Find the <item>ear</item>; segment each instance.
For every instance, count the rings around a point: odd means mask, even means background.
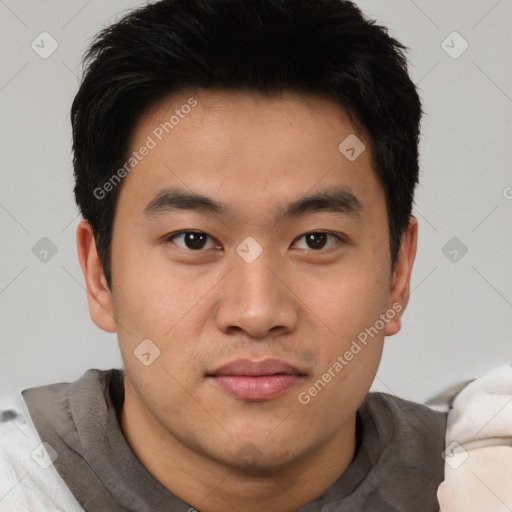
[[[402,240],[400,249],[393,274],[388,302],[388,309],[396,312],[396,315],[386,324],[385,335],[390,336],[398,333],[401,327],[401,316],[405,310],[409,300],[411,275],[417,247],[418,227],[417,219],[412,215],[409,220],[409,225],[407,230],[402,236]]]
[[[99,257],[97,251],[92,227],[87,220],[83,220],[78,224],[76,235],[78,255],[85,281],[86,287],[88,305],[91,318],[96,325],[107,332],[116,332],[116,323],[113,315],[112,296],[107,284]]]

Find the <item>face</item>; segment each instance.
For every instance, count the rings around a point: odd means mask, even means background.
[[[113,229],[111,310],[115,325],[97,317],[98,326],[117,331],[126,374],[126,400],[158,430],[160,439],[177,442],[199,454],[231,467],[241,467],[249,463],[258,468],[276,468],[302,459],[353,425],[356,410],[368,392],[380,360],[384,336],[397,332],[402,305],[394,303],[389,251],[388,224],[384,192],[372,168],[370,143],[339,107],[325,99],[288,94],[270,99],[249,92],[196,91],[175,95],[158,104],[140,119],[131,141],[131,150],[138,152],[137,163],[125,177],[119,194]],[[340,144],[349,136],[355,151]]]

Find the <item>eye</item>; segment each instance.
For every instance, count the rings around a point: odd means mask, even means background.
[[[199,252],[203,249],[209,249],[219,247],[215,240],[204,232],[196,231],[185,231],[168,236],[167,240],[174,243],[183,249]],[[323,249],[328,249],[336,245],[337,242],[343,241],[340,236],[325,232],[311,232],[303,235],[295,240],[305,239],[306,247],[297,247],[298,242],[293,242],[295,248],[308,250],[319,251]],[[327,243],[331,237],[331,244]],[[210,246],[208,246],[208,239],[210,239]]]
[[[213,241],[210,247],[207,247],[207,239],[213,240],[210,236],[205,233],[197,231],[184,231],[173,235],[167,238],[167,241],[171,241],[180,247],[187,250],[198,251],[205,248],[207,249],[216,247],[217,246]],[[176,240],[181,240],[181,243],[177,243]]]
[[[334,243],[327,247],[327,249],[332,247],[336,245],[337,241],[342,241],[341,237],[330,233],[324,232],[310,232],[312,233],[307,233],[298,238],[297,240],[304,239],[308,245],[308,247],[297,247],[300,249],[311,249],[317,251],[325,248],[329,237],[334,238]],[[296,243],[293,244],[296,246]]]

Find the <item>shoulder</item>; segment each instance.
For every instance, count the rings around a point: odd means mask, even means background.
[[[383,450],[387,455],[388,465],[395,471],[403,473],[404,479],[413,478],[420,474],[422,479],[429,475],[438,480],[438,486],[443,478],[443,463],[442,454],[445,448],[445,436],[447,420],[447,414],[432,409],[426,405],[407,400],[388,394],[378,392],[369,394],[361,409],[362,419],[374,423],[374,428]]]
[[[60,512],[84,512],[72,495],[53,465],[53,461],[58,457],[58,453],[47,443],[42,443],[40,438],[32,422],[22,396],[11,397],[8,406],[0,409],[0,512],[14,512],[30,510]]]
[[[368,393],[367,400],[363,403],[362,410],[366,410],[370,414],[375,417],[377,422],[383,426],[388,423],[394,425],[399,429],[403,429],[422,434],[428,439],[444,439],[447,420],[447,414],[443,412],[435,410],[427,405],[410,401],[385,393],[378,392]]]
[[[76,414],[82,415],[97,413],[104,410],[108,407],[111,400],[115,401],[116,405],[124,400],[123,372],[117,369],[107,370],[89,369],[73,382],[60,382],[26,389],[22,391],[22,398],[38,431],[45,433],[45,440],[59,442],[61,438],[67,437],[69,430],[74,428],[73,424],[77,421]],[[80,403],[80,410],[76,410],[76,403]]]
[[[364,478],[350,498],[355,510],[401,510],[432,511],[438,509],[436,492],[443,479],[444,462],[441,456],[444,448],[446,421],[446,413],[435,411],[427,406],[384,393],[374,392],[368,394],[358,411],[359,434],[360,444],[356,452],[356,462],[361,461]]]

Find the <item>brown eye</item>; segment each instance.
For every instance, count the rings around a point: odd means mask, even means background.
[[[193,231],[183,231],[185,232],[178,233],[168,238],[169,241],[171,241],[180,247],[186,249],[194,251],[198,251],[205,248],[206,245],[209,238],[211,239],[211,237],[205,233],[201,232]],[[211,247],[206,247],[207,249],[210,248],[215,247],[215,243],[212,242]],[[177,243],[176,240],[180,240],[180,243]]]
[[[307,246],[305,247],[296,247],[296,243],[294,244],[296,248],[303,249],[318,251],[326,248],[326,245],[328,244],[329,237],[333,238],[334,242],[330,244],[327,248],[333,247],[337,242],[337,240],[342,240],[338,236],[330,233],[324,232],[311,232],[303,235],[296,240],[305,239]]]

